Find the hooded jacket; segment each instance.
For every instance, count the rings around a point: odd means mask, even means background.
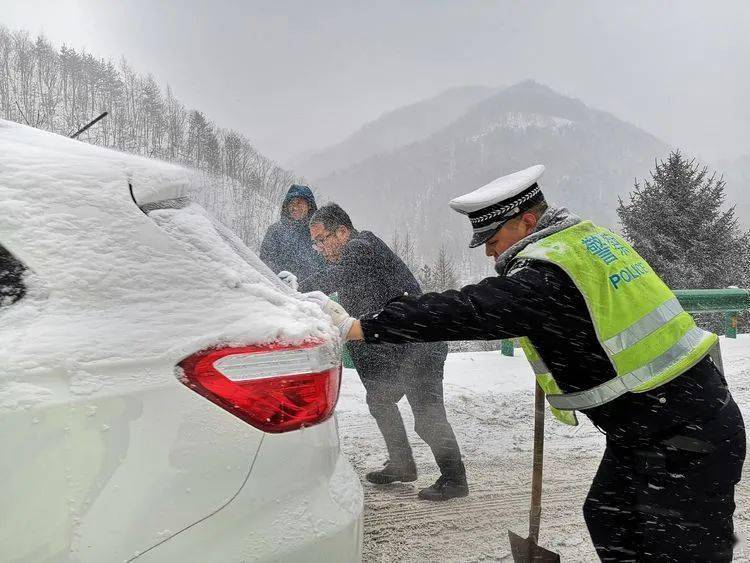
[[[295,184],[289,188],[282,204],[280,220],[270,226],[267,231],[260,248],[260,258],[273,272],[287,271],[291,272],[301,279],[309,276],[315,272],[325,267],[324,259],[312,246],[310,237],[308,220],[310,216],[317,208],[314,196],[309,187]],[[307,217],[300,220],[293,220],[289,213],[289,203],[295,198],[301,198],[307,201],[310,206],[310,211]]]

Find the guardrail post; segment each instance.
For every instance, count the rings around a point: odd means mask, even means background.
[[[726,329],[726,337],[736,339],[737,335],[738,317],[738,311],[730,311],[725,313]]]
[[[512,339],[505,339],[501,341],[501,351],[502,355],[512,357],[514,356],[514,347]]]

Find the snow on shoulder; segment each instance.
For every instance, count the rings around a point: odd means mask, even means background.
[[[98,147],[0,119],[0,244],[24,264],[26,295],[11,306],[0,308],[0,356],[5,361],[0,379],[28,377],[35,373],[72,372],[88,362],[138,360],[160,356],[173,363],[201,349],[222,344],[254,344],[275,341],[297,343],[307,340],[332,340],[336,334],[327,316],[316,306],[298,299],[235,237],[219,230],[214,220],[200,206],[184,201],[179,208],[156,209],[147,216],[137,205],[185,197],[197,177],[181,167]]]

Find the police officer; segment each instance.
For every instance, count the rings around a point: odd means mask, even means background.
[[[744,422],[724,380],[716,336],[697,327],[660,278],[622,237],[579,218],[563,208],[548,207],[538,183],[545,167],[538,165],[494,181],[451,202],[452,208],[468,216],[474,231],[470,247],[484,245],[486,254],[494,258],[498,275],[458,290],[395,298],[380,311],[355,320],[342,311],[332,311],[332,317],[349,339],[382,342],[519,338],[556,419],[566,424],[577,424],[576,411],[586,415],[607,437],[606,450],[582,510],[597,554],[604,561],[731,561],[735,540],[733,532],[734,490],[740,479],[745,453]]]

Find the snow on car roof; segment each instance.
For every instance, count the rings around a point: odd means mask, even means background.
[[[27,295],[14,305],[0,310],[0,356],[5,361],[0,379],[28,377],[37,372],[76,372],[89,362],[135,360],[160,356],[173,364],[191,353],[220,343],[249,344],[276,341],[295,343],[311,339],[332,340],[336,334],[327,316],[314,305],[300,300],[268,280],[270,273],[241,259],[211,227],[211,219],[194,204],[184,210],[165,210],[154,220],[142,213],[132,200],[127,184],[131,181],[140,203],[178,196],[190,188],[191,174],[181,167],[113,151],[10,122],[0,120],[0,243],[27,266]],[[176,237],[171,229],[179,229],[184,236]]]
[[[108,176],[119,179],[125,185],[132,184],[135,197],[139,205],[151,202],[178,197],[186,194],[191,188],[196,176],[193,172],[183,167],[165,162],[120,152],[79,141],[5,120],[0,120],[0,139],[24,149],[15,153],[23,159],[19,164],[28,167],[49,165],[70,177],[76,175],[82,180],[86,180],[94,170],[98,179]],[[12,154],[4,154],[4,165],[12,166]],[[70,164],[79,164],[80,166],[60,166],[61,159],[70,160]]]

